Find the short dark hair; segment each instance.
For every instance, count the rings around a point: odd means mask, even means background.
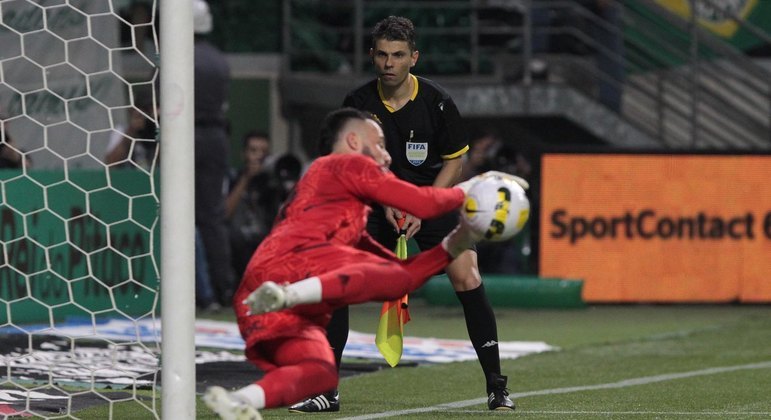
[[[390,16],[378,22],[374,27],[371,35],[373,48],[378,40],[383,39],[390,41],[403,41],[407,42],[411,52],[416,50],[415,28],[411,20],[407,18],[398,16]]]
[[[252,138],[265,138],[270,144],[270,138],[267,133],[267,132],[259,130],[251,130],[245,134],[242,138],[242,146],[245,150],[248,145],[249,140]]]
[[[364,111],[349,107],[345,107],[332,111],[326,115],[321,125],[320,134],[318,145],[318,151],[321,157],[331,153],[334,145],[338,138],[343,127],[351,120],[372,120],[377,122],[372,115]]]

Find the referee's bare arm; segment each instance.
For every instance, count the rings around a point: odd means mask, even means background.
[[[460,156],[452,159],[445,159],[442,168],[436,177],[433,183],[433,187],[449,187],[455,185],[460,178],[462,167],[462,160]]]

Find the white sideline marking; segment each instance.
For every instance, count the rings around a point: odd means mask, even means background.
[[[716,416],[720,417],[731,416],[763,416],[768,417],[771,412],[746,412],[728,411],[724,412],[720,411],[695,411],[691,412],[681,411],[592,411],[580,410],[576,411],[560,410],[517,410],[516,412],[520,414],[545,414],[568,415],[600,415],[604,416],[617,415],[666,415],[689,416]],[[451,413],[462,413],[475,414],[479,415],[480,410],[445,410],[442,412]]]
[[[716,416],[720,417],[729,416],[769,416],[770,412],[723,412],[711,411],[701,412],[697,411],[693,412],[675,411],[536,411],[531,410],[522,412],[537,414],[551,414],[604,415],[666,415],[689,416]]]
[[[610,383],[559,388],[516,393],[510,395],[513,399],[534,396],[560,394],[575,392],[621,388],[700,376],[745,370],[771,368],[771,361],[732,366],[716,367],[693,371],[634,378]],[[459,408],[486,403],[488,398],[478,398],[476,399],[440,404],[434,406],[370,414],[344,418],[348,420],[360,420],[381,418]]]

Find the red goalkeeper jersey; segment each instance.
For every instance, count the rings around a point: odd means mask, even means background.
[[[365,226],[370,204],[377,203],[400,208],[422,219],[429,219],[459,207],[465,198],[460,188],[441,189],[417,186],[400,180],[390,172],[383,169],[370,157],[356,154],[333,154],[316,160],[298,183],[293,193],[285,204],[272,231],[257,249],[248,265],[241,284],[234,298],[234,304],[241,328],[248,347],[258,340],[292,333],[298,326],[309,323],[324,326],[332,313],[321,304],[314,307],[299,307],[284,311],[256,316],[248,316],[246,306],[241,303],[249,293],[265,281],[293,282],[341,268],[349,264],[367,262],[377,263],[382,256],[397,261],[392,251],[383,248],[366,233]]]
[[[355,154],[333,154],[316,160],[297,185],[293,194],[284,205],[274,229],[257,251],[255,259],[262,260],[260,253],[291,248],[301,242],[316,241],[355,246],[365,234],[366,219],[370,209],[369,204],[377,203],[403,209],[422,219],[429,219],[443,214],[460,206],[465,196],[460,189],[437,189],[429,187],[418,187],[398,179],[389,171],[384,171],[371,157]]]

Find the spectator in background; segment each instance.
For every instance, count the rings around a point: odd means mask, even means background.
[[[228,221],[233,267],[236,275],[241,276],[244,272],[246,266],[254,251],[269,232],[277,210],[278,193],[272,185],[270,173],[266,169],[266,161],[270,154],[270,141],[266,133],[256,131],[252,131],[243,136],[243,168],[231,174],[229,192],[226,202],[226,216]]]
[[[150,53],[154,51],[153,17],[152,12],[152,0],[135,0],[130,2],[127,6],[119,10],[120,16],[132,25],[121,25],[121,30],[120,37],[122,46],[134,47],[137,51],[145,53]]]
[[[209,276],[209,270],[208,263],[206,259],[205,248],[199,231],[196,228],[195,233],[195,282],[196,304],[197,308],[207,312],[217,312],[222,308],[216,299]]]
[[[501,141],[497,134],[490,132],[485,132],[478,136],[473,138],[469,145],[470,149],[466,156],[462,169],[460,177],[461,181],[470,179],[474,176],[493,169],[493,164],[494,154],[501,148]]]
[[[127,125],[118,125],[111,135],[104,160],[106,164],[130,168],[135,168],[139,167],[149,171],[154,164],[158,151],[156,138],[157,126],[152,119],[155,115],[151,102],[140,96],[136,107],[129,108]]]
[[[8,125],[4,118],[0,117],[0,124],[2,125],[0,128],[0,169],[21,169],[25,163],[24,157],[15,144],[7,129]],[[26,164],[29,166],[31,162],[27,160]]]
[[[224,306],[230,306],[235,286],[235,280],[231,263],[231,253],[227,229],[225,203],[226,199],[225,184],[228,172],[228,149],[227,124],[225,116],[230,76],[230,69],[223,53],[205,39],[212,29],[212,17],[207,3],[203,0],[193,0],[195,38],[194,42],[195,148],[195,214],[196,226],[201,235],[206,253],[211,281],[218,302]]]
[[[302,175],[303,167],[302,163],[297,157],[288,152],[270,163],[272,175],[271,184],[273,191],[276,196],[275,208],[273,214],[276,215],[281,205],[287,198]]]
[[[156,140],[157,126],[149,117],[152,107],[145,96],[140,96],[139,108],[129,108],[129,120],[126,126],[118,125],[110,138],[104,160],[106,164],[128,169],[135,169],[140,167],[146,170],[151,170],[158,152],[158,144]],[[195,270],[196,304],[197,308],[211,312],[218,311],[221,307],[212,289],[205,249],[199,230],[196,227],[195,238]]]

